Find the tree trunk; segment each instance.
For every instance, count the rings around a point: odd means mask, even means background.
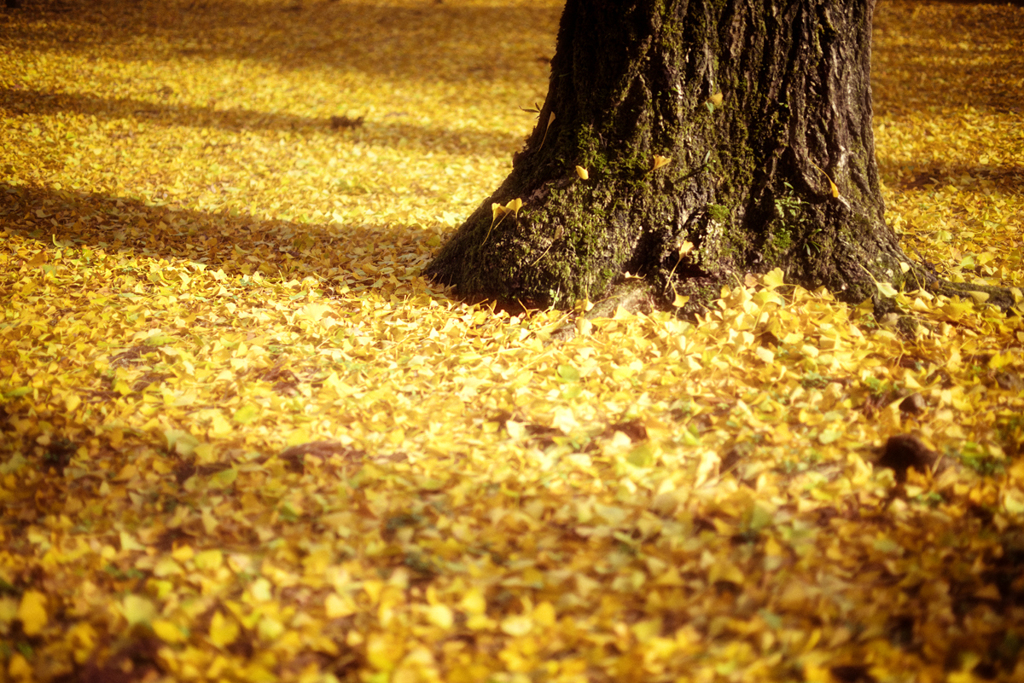
[[[628,274],[641,276],[665,302],[686,293],[696,309],[719,295],[721,285],[741,282],[745,273],[763,273],[780,266],[789,280],[809,287],[826,286],[843,300],[860,301],[877,293],[875,281],[895,284],[921,273],[900,264],[908,261],[884,220],[871,128],[870,49],[873,0],[635,0],[567,0],[559,30],[548,95],[534,130],[504,183],[454,234],[429,266],[428,275],[470,299],[488,298],[529,307],[570,306],[579,299],[596,299]]]

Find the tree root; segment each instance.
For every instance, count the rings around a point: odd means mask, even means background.
[[[613,317],[620,306],[628,312],[649,314],[658,309],[657,300],[652,287],[648,282],[638,278],[627,278],[609,288],[604,297],[582,316],[585,319],[592,319]],[[576,337],[576,320],[581,316],[573,316],[570,321],[551,334],[551,341],[566,341]]]
[[[1020,308],[1024,301],[1020,290],[1014,288],[967,283],[956,283],[940,279],[936,279],[928,284],[927,289],[930,293],[952,297],[957,296],[961,298],[970,297],[976,301],[996,306],[1008,314],[1015,312],[1019,315],[1024,314],[1024,309]],[[980,293],[986,295],[985,297],[976,296],[975,293]]]
[[[604,297],[583,315],[573,315],[568,322],[553,332],[549,338],[553,341],[568,341],[576,336],[578,318],[591,319],[613,317],[620,307],[628,312],[649,314],[656,310],[669,310],[664,299],[650,282],[639,278],[627,278],[611,286]],[[969,297],[976,302],[996,306],[1009,315],[1014,314],[1024,316],[1024,297],[1018,288],[951,282],[927,273],[920,288],[932,294],[965,299]],[[876,296],[874,300],[874,316],[880,320],[891,318],[897,329],[909,338],[916,334],[917,322],[913,317],[901,314],[901,309],[894,298]],[[675,313],[687,316],[682,309],[675,309]],[[979,292],[986,296],[976,296]]]

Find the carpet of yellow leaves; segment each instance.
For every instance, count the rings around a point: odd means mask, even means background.
[[[357,2],[353,0],[27,0],[0,20],[0,681],[653,681],[966,682],[1024,680],[1024,324],[982,304],[901,292],[899,302],[920,325],[913,339],[875,320],[870,310],[787,285],[777,272],[724,291],[718,307],[695,325],[658,313],[579,322],[575,340],[549,342],[565,315],[541,311],[515,317],[457,303],[419,274],[444,235],[498,184],[533,118],[519,109],[543,98],[559,10],[558,0]],[[1024,57],[1024,8],[887,0],[878,6],[875,44],[877,145],[891,221],[912,253],[949,278],[1024,287]],[[873,464],[888,436],[912,433],[940,455],[945,469],[905,475]]]

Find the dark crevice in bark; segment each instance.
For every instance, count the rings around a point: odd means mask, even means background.
[[[428,268],[428,275],[470,299],[488,298],[529,307],[569,307],[584,297],[595,300],[630,273],[643,275],[649,289],[669,303],[675,294],[690,295],[693,313],[718,296],[721,286],[742,281],[744,275],[782,267],[789,281],[811,288],[825,286],[839,298],[856,303],[877,295],[876,282],[950,288],[904,254],[885,221],[871,128],[870,29],[873,2],[862,0],[808,0],[778,4],[754,0],[637,0],[568,0],[559,30],[548,95],[535,127],[504,183],[449,240]],[[492,205],[522,199],[522,209],[495,225]],[[655,170],[655,157],[666,157],[672,162]],[[578,178],[576,166],[587,169],[588,179]]]

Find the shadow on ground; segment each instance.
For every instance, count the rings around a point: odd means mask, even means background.
[[[962,109],[968,106],[978,110],[1024,114],[1024,102],[1018,82],[1024,67],[1024,55],[1019,48],[1024,41],[1024,10],[1019,6],[1005,5],[994,7],[990,3],[954,2],[957,8],[938,17],[928,13],[928,4],[911,0],[888,0],[878,3],[873,26],[872,80],[876,115],[893,114],[931,109]]]
[[[343,276],[352,257],[352,245],[383,245],[398,258],[424,251],[421,245],[432,233],[407,225],[389,225],[385,227],[305,223],[257,218],[247,214],[209,213],[169,206],[155,206],[136,200],[89,193],[17,186],[0,183],[0,226],[47,244],[103,249],[109,252],[204,264],[209,269],[223,269],[228,276],[260,271],[265,275],[289,279],[324,274],[333,267]]]
[[[49,92],[39,90],[0,88],[0,112],[9,117],[28,115],[53,115],[61,112],[92,117],[101,120],[125,119],[167,126],[184,126],[196,128],[215,128],[234,132],[251,131],[288,131],[311,135],[334,135],[350,141],[379,146],[397,146],[418,151],[457,154],[479,153],[483,150],[514,149],[520,138],[515,134],[464,129],[454,130],[383,121],[354,122],[342,119],[309,117],[285,113],[232,108],[220,109],[215,107],[172,103],[156,103],[130,98],[110,98],[89,94]]]
[[[246,2],[190,0],[120,2],[113,0],[26,0],[18,12],[46,20],[8,29],[8,41],[30,43],[36,49],[94,54],[99,43],[104,52],[123,59],[154,62],[188,59],[221,59],[257,61],[285,69],[318,66],[401,79],[456,82],[472,79],[513,79],[523,61],[546,62],[553,48],[558,9],[544,4],[529,8],[443,2],[402,7],[390,3],[306,1],[255,4]],[[539,48],[522,48],[522,36],[537,31]],[[503,41],[500,36],[516,34],[517,40]]]
[[[985,188],[991,191],[1008,195],[1024,195],[1024,166],[1012,164],[1006,165],[967,165],[938,162],[931,159],[923,159],[918,163],[907,164],[887,161],[880,153],[878,160],[880,173],[887,184],[902,191],[953,186],[960,188]]]

